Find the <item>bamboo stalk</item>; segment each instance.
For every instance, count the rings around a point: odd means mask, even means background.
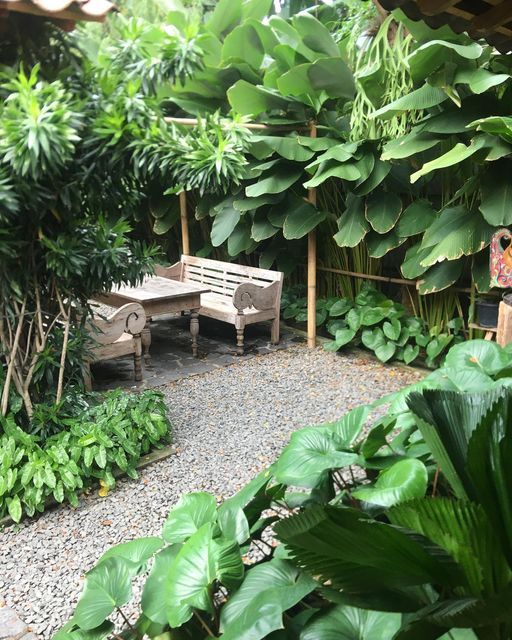
[[[189,229],[188,225],[187,210],[187,204],[186,191],[181,191],[179,194],[180,216],[181,224],[182,248],[182,253],[185,255],[190,255]]]
[[[310,127],[303,125],[269,125],[258,123],[248,123],[240,125],[250,130],[273,131],[311,131]],[[198,126],[199,120],[195,118],[164,117],[164,121],[170,124],[175,124],[185,126]]]
[[[62,349],[60,358],[58,380],[56,396],[56,404],[59,404],[61,400],[63,391],[64,376],[65,364],[67,352],[71,322],[71,302],[68,307],[67,318],[65,315],[65,326]],[[64,310],[61,306],[61,313],[64,315]],[[61,305],[61,301],[59,296],[59,304]]]
[[[317,253],[316,230],[313,230],[308,233],[308,257],[307,280],[307,340],[308,348],[314,348],[316,345],[316,265]],[[317,197],[316,188],[310,188],[308,191],[308,201],[314,206],[316,206]],[[313,122],[310,127],[310,138],[316,138],[317,134],[316,124]]]
[[[10,387],[10,384],[12,376],[19,343],[23,326],[26,306],[27,302],[27,297],[24,298],[18,321],[13,343],[11,348],[11,352],[8,357],[8,364],[1,401],[1,415],[5,417],[7,412]]]

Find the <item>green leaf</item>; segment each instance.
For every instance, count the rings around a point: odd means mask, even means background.
[[[265,54],[263,45],[255,28],[250,24],[243,23],[238,26],[227,34],[222,47],[222,63],[235,60],[244,62],[250,65],[255,70],[259,69],[263,60]]]
[[[460,44],[447,40],[437,39],[433,39],[420,45],[408,56],[407,61],[410,68],[412,76],[415,82],[423,80],[436,71],[439,67],[447,62],[452,62],[455,64],[462,64],[464,60],[477,60],[482,54],[483,50],[481,46],[475,42],[467,44]]]
[[[458,143],[449,151],[435,159],[424,164],[421,169],[412,174],[410,178],[412,184],[421,177],[426,175],[435,170],[453,166],[460,163],[469,158],[484,147],[489,145],[488,140],[483,136],[478,136],[473,138],[468,146],[462,143]]]
[[[329,58],[340,56],[340,51],[329,30],[318,20],[310,14],[306,13],[302,13],[292,17],[292,24],[302,38],[305,45],[313,51],[323,54]]]
[[[404,278],[415,279],[427,271],[427,267],[422,267],[421,262],[430,252],[430,248],[424,249],[421,248],[421,242],[412,246],[407,250],[404,261],[401,266],[401,271]]]
[[[141,607],[142,611],[151,621],[161,624],[167,624],[167,609],[165,593],[167,578],[172,565],[182,545],[176,544],[165,547],[156,555],[153,566],[145,582],[141,598]]]
[[[401,615],[396,613],[369,611],[344,605],[339,605],[330,608],[326,611],[322,610],[312,617],[301,632],[300,640],[361,640],[392,640],[401,625]]]
[[[372,117],[386,119],[390,119],[406,111],[423,110],[436,106],[448,99],[448,95],[442,90],[425,83],[422,87],[410,93],[375,111]]]
[[[165,592],[167,611],[167,619],[171,627],[179,627],[192,617],[194,608],[213,613],[213,607],[210,597],[209,589],[215,578],[215,564],[214,557],[211,552],[212,530],[212,525],[209,521],[191,535],[183,545],[171,565],[166,579]]]
[[[386,342],[384,336],[383,330],[379,327],[375,327],[374,329],[365,329],[362,333],[362,342],[365,347],[374,351],[380,346],[384,345]]]
[[[335,343],[338,348],[342,347],[351,342],[354,338],[357,330],[349,328],[343,328],[336,331],[335,338]]]
[[[278,232],[278,228],[271,224],[267,217],[266,211],[256,212],[251,229],[251,238],[258,242],[260,242],[273,236]]]
[[[7,510],[10,516],[14,522],[20,522],[22,515],[22,508],[19,496],[15,494],[15,496],[11,498],[7,498],[6,502],[7,504]]]
[[[215,34],[218,38],[222,38],[226,34],[233,30],[240,21],[242,17],[242,0],[220,0],[215,4],[215,8],[205,26],[207,30]]]
[[[375,354],[380,361],[385,362],[389,360],[395,355],[396,349],[396,344],[389,341],[384,344],[377,346],[375,350]]]
[[[430,268],[418,282],[418,290],[421,295],[425,295],[443,290],[455,283],[460,277],[462,273],[464,265],[464,260],[455,260],[453,261],[445,261]]]
[[[230,256],[236,256],[244,251],[248,251],[255,246],[251,236],[251,229],[250,222],[246,218],[242,218],[230,235],[228,239],[228,252]]]
[[[359,488],[351,494],[358,499],[385,507],[389,507],[411,499],[425,497],[428,481],[427,469],[423,463],[419,460],[412,458],[399,461],[387,469],[381,472],[374,486]]]
[[[300,137],[296,135],[286,137],[274,136],[254,136],[251,140],[251,153],[259,159],[265,158],[275,153],[288,160],[296,162],[304,162],[310,160],[314,155],[314,151],[304,146],[300,142]]]
[[[302,173],[302,169],[300,166],[282,163],[274,167],[268,176],[251,185],[246,188],[246,195],[249,197],[255,197],[270,193],[280,193],[288,189],[298,180]]]
[[[510,366],[510,358],[504,349],[494,342],[483,340],[473,340],[461,343],[452,347],[446,357],[445,365],[453,369],[464,368],[474,368],[490,376],[495,376],[501,371]]]
[[[309,203],[305,201],[293,208],[291,212],[287,214],[283,227],[283,236],[288,240],[298,239],[303,237],[326,219],[327,212],[319,211]]]
[[[429,201],[424,199],[418,199],[407,207],[401,215],[396,228],[397,234],[401,237],[409,237],[423,232],[430,227],[436,217],[436,212]]]
[[[364,180],[356,185],[353,190],[356,196],[363,196],[370,193],[380,185],[390,172],[392,164],[384,161],[377,159],[374,164],[371,174]]]
[[[512,224],[512,187],[509,174],[505,171],[509,168],[508,162],[503,172],[493,166],[492,170],[488,170],[484,176],[481,183],[481,202],[479,208],[484,218],[490,225],[497,226],[508,225]]]
[[[350,100],[354,97],[355,89],[354,80],[351,71],[341,57],[330,57],[330,58],[318,60],[311,64],[307,72],[312,88],[316,91],[324,91],[329,98],[342,98],[346,100]]]
[[[217,515],[215,498],[211,494],[204,492],[197,492],[183,495],[174,508],[170,511],[163,528],[162,535],[165,540],[172,543],[183,542],[201,528],[204,524],[215,522]]]
[[[399,338],[401,331],[401,324],[399,320],[395,318],[392,318],[391,321],[385,321],[382,328],[385,336],[390,340],[397,341]]]
[[[394,226],[400,215],[402,208],[401,200],[397,195],[393,193],[376,190],[366,199],[366,218],[377,233],[384,234],[391,230]]]
[[[416,344],[415,346],[409,344],[405,346],[404,351],[403,357],[405,364],[409,364],[412,362],[418,357],[420,349]]]
[[[228,205],[218,211],[214,219],[211,231],[211,241],[213,246],[215,247],[219,246],[225,242],[231,234],[239,222],[241,216],[239,211],[235,209],[232,205]]]
[[[345,315],[353,306],[352,302],[348,299],[343,298],[338,300],[330,307],[329,312],[330,317],[339,317]]]
[[[290,104],[290,100],[277,93],[263,87],[254,85],[244,80],[240,79],[231,86],[227,91],[227,96],[230,104],[234,111],[243,115],[256,116],[266,111],[279,110],[286,110]]]
[[[355,454],[339,450],[340,446],[336,440],[335,434],[316,428],[305,428],[292,434],[290,442],[283,451],[276,464],[275,471],[275,476],[278,481],[289,485],[313,488],[319,484],[326,475],[328,470],[341,468],[356,463],[359,457]]]
[[[282,618],[283,613],[295,605],[316,587],[316,582],[307,576],[291,563],[280,559],[273,559],[268,562],[251,568],[238,591],[234,593],[222,610],[220,621],[222,636],[223,640],[239,640],[244,637],[252,640],[259,640],[268,636],[271,632],[284,627]]]
[[[413,155],[427,150],[435,146],[440,142],[440,138],[434,136],[430,134],[414,130],[406,135],[388,142],[384,145],[382,154],[381,156],[382,160],[400,159],[407,158]]]
[[[507,74],[496,74],[482,68],[477,68],[475,69],[459,69],[455,74],[453,84],[468,84],[473,94],[481,94],[493,87],[502,84],[512,77]]]
[[[350,195],[346,199],[346,210],[342,215],[338,222],[339,230],[334,236],[336,243],[341,247],[354,247],[359,244],[369,230],[370,226],[365,216],[363,199]]]
[[[110,558],[95,567],[86,574],[84,590],[76,607],[73,617],[74,622],[83,630],[92,630],[103,623],[116,607],[120,607],[130,600],[132,591],[129,571],[126,564],[115,558]]]
[[[138,571],[161,547],[163,543],[162,539],[158,537],[143,537],[124,543],[117,544],[106,551],[100,558],[97,563],[98,565],[110,558],[116,558],[126,563],[128,569]]]
[[[390,251],[398,247],[406,241],[406,238],[399,237],[394,228],[391,231],[383,235],[374,231],[370,231],[366,238],[366,242],[369,256],[373,258],[381,258]]]

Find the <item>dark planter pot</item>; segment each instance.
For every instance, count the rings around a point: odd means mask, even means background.
[[[498,318],[499,303],[481,299],[476,299],[476,313],[477,323],[481,326],[487,328],[497,328]]]

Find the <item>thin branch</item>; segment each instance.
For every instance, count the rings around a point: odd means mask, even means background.
[[[198,610],[194,610],[194,614],[197,618],[202,626],[210,637],[215,637],[215,635],[204,621],[199,614]]]
[[[8,357],[8,365],[1,401],[1,415],[5,417],[7,412],[10,387],[17,352],[22,329],[27,301],[27,296],[24,299],[19,317],[15,335],[10,354]]]

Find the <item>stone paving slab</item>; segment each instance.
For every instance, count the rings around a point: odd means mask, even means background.
[[[282,327],[280,343],[274,346],[270,342],[270,323],[260,323],[247,326],[245,332],[245,352],[243,356],[236,355],[236,333],[233,326],[210,318],[200,317],[200,334],[198,338],[198,358],[192,357],[189,321],[187,317],[170,316],[166,318],[161,318],[151,323],[152,344],[150,349],[151,367],[143,366],[143,380],[137,383],[133,379],[133,359],[129,357],[100,362],[92,365],[94,389],[102,390],[118,388],[135,389],[151,388],[241,362],[257,356],[285,349],[294,344],[304,342],[304,338],[287,328]]]
[[[37,640],[37,636],[31,631],[31,628],[24,623],[14,610],[5,606],[0,600],[0,640]]]

